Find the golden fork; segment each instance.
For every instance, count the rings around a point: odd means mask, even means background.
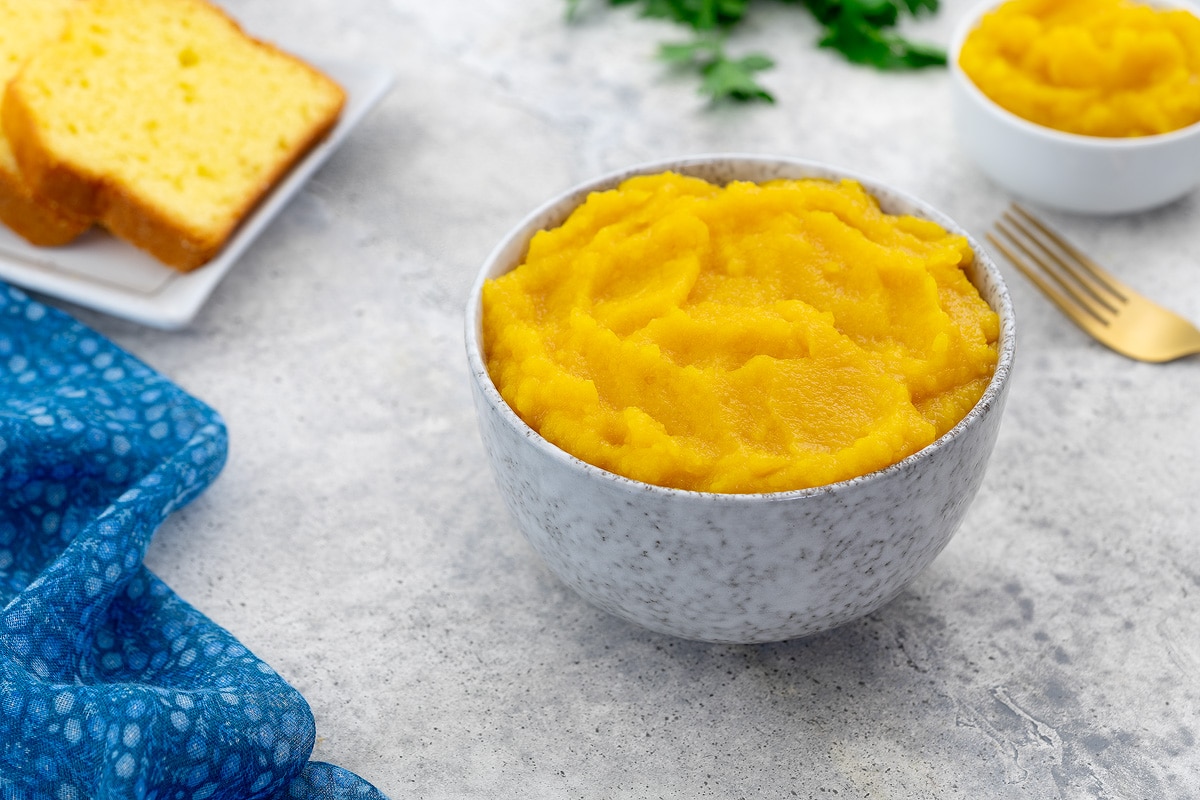
[[[1151,362],[1164,362],[1200,353],[1200,329],[1182,317],[1156,304],[1127,287],[1022,207],[1014,203],[993,226],[1001,239],[989,232],[985,237],[1073,321],[1100,342],[1119,353],[1133,359]]]

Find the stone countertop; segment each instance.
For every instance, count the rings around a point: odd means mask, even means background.
[[[1019,354],[1007,413],[987,480],[954,541],[906,592],[870,617],[809,639],[762,646],[719,646],[682,641],[641,630],[589,607],[549,574],[509,520],[485,463],[469,396],[462,337],[465,294],[487,252],[528,210],[572,184],[633,163],[708,151],[778,154],[825,161],[890,182],[942,209],[979,236],[1011,199],[965,159],[950,127],[946,71],[888,75],[849,65],[815,46],[816,24],[792,5],[761,6],[729,47],[769,51],[779,65],[762,76],[778,104],[709,108],[690,77],[674,74],[652,59],[659,40],[683,37],[673,27],[585,1],[580,20],[567,25],[562,0],[295,0],[289,4],[228,0],[222,4],[252,32],[302,51],[389,65],[395,88],[227,276],[193,324],[179,333],[149,329],[57,302],[221,411],[231,431],[229,462],[214,486],[160,529],[147,562],[175,591],[227,628],[301,690],[314,708],[319,736],[314,757],[354,770],[394,798],[1181,798],[1200,798],[1200,360],[1152,366],[1126,360],[1086,338],[1003,262],[1019,318]],[[1136,287],[1200,321],[1200,195],[1151,213],[1106,220],[1048,213],[1051,221]],[[945,44],[970,1],[944,0],[937,16],[906,26],[912,36]]]

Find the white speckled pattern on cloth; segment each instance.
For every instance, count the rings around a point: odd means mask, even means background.
[[[942,209],[979,239],[1011,199],[970,163],[953,136],[948,73],[881,74],[849,65],[815,45],[817,27],[791,3],[756,3],[752,24],[728,43],[733,55],[764,49],[779,65],[761,77],[779,97],[776,106],[708,109],[692,83],[652,60],[658,41],[684,38],[671,26],[584,1],[578,23],[566,25],[559,0],[291,0],[220,0],[249,30],[308,51],[390,65],[397,75],[393,90],[227,276],[189,329],[172,334],[74,309],[70,310],[219,411],[230,429],[229,462],[207,492],[155,534],[147,566],[296,686],[312,706],[320,734],[312,757],[349,768],[395,798],[553,800],[795,798],[803,800],[1189,800],[1200,796],[1200,405],[1200,360],[1157,366],[1129,362],[1087,339],[1002,262],[1018,319],[1020,352],[989,471],[956,536],[906,590],[865,618],[799,641],[749,646],[701,644],[651,632],[594,608],[555,578],[517,530],[493,481],[476,425],[463,349],[463,308],[481,263],[526,211],[578,182],[634,164],[708,151],[801,156],[875,176]],[[1200,195],[1152,213],[1107,220],[1048,213],[1049,220],[1133,286],[1200,321]],[[938,14],[909,27],[914,36],[944,44],[974,0],[943,0]]]

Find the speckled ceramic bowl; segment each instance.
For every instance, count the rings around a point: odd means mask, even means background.
[[[986,14],[1001,4],[1001,0],[987,0],[962,19],[952,40],[950,62],[953,117],[960,146],[988,177],[1019,197],[1039,205],[1073,213],[1111,215],[1141,212],[1176,200],[1200,187],[1200,123],[1160,135],[1126,138],[1110,138],[1078,135],[1055,130],[1023,119],[995,103],[976,86],[960,67],[957,59],[966,38]],[[1155,0],[1151,5],[1184,8],[1197,14],[1198,7],[1183,0]]]
[[[768,642],[800,637],[837,626],[878,609],[928,566],[953,536],[982,481],[1001,419],[1014,351],[1014,318],[1004,281],[985,251],[972,242],[977,257],[969,276],[1001,319],[1000,354],[994,377],[978,405],[959,424],[933,444],[893,466],[862,477],[814,489],[772,494],[712,494],[662,488],[623,478],[580,461],[547,442],[523,422],[502,399],[486,371],[481,344],[481,290],[484,281],[516,267],[535,231],[559,224],[591,191],[609,189],[631,175],[673,170],[720,183],[733,179],[760,181],[780,177],[855,178],[874,194],[886,211],[924,216],[955,232],[966,234],[948,218],[926,205],[876,181],[825,166],[799,160],[745,156],[707,156],[644,165],[592,180],[550,201],[524,219],[489,256],[471,292],[466,319],[467,352],[481,435],[499,488],[521,532],[557,576],[597,607],[653,630],[690,639],[732,643]]]

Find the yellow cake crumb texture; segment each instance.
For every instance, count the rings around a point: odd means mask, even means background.
[[[336,83],[301,60],[246,35],[234,21],[205,0],[87,0],[71,15],[61,37],[30,56],[9,86],[3,108],[4,127],[13,139],[17,160],[33,190],[78,213],[93,215],[114,232],[182,270],[210,259],[270,187],[334,125],[346,97]]]
[[[70,216],[34,196],[22,177],[9,141],[0,127],[0,221],[25,238],[38,245],[61,245],[73,240],[89,226],[88,220]],[[39,49],[59,35],[65,26],[68,13],[82,0],[0,0],[0,93],[19,71],[22,65]]]
[[[522,265],[483,286],[483,340],[489,373],[507,403],[544,438],[586,462],[636,480],[674,488],[723,493],[771,492],[808,488],[866,474],[910,456],[953,427],[981,398],[997,363],[998,318],[963,272],[973,257],[967,240],[921,218],[885,214],[861,185],[851,181],[790,180],[717,186],[699,179],[669,173],[631,178],[615,190],[593,193],[561,226],[535,235]]]
[[[1200,19],[1184,8],[1156,7],[1130,0],[1010,0],[985,15],[965,39],[958,61],[964,72],[981,91],[1000,106],[1029,121],[1065,132],[1102,137],[1133,137],[1168,133],[1200,122]]]

